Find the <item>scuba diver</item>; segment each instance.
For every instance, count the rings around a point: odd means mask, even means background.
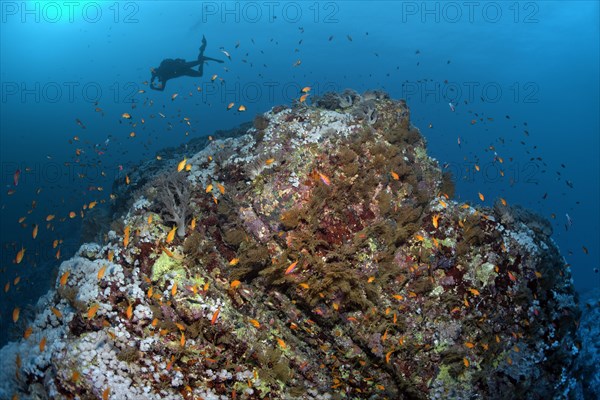
[[[150,88],[154,90],[162,91],[165,89],[167,81],[170,79],[183,76],[198,77],[203,77],[203,71],[204,63],[208,61],[214,61],[222,64],[225,61],[204,56],[204,53],[207,43],[203,34],[202,43],[197,61],[186,62],[184,59],[166,59],[162,61],[158,68],[151,68],[152,76],[150,83]],[[159,85],[155,85],[154,81],[158,79],[160,83]],[[198,66],[198,70],[191,69],[196,66]]]

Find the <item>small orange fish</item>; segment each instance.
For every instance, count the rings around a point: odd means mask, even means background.
[[[236,103],[232,102],[228,104],[227,109],[228,110],[230,110],[235,104]]]
[[[468,359],[465,357],[463,358],[463,362],[465,366],[465,367],[469,367],[470,364]]]
[[[485,201],[485,198],[483,194],[479,192],[478,195],[481,201]]]
[[[32,333],[32,327],[28,327],[24,332],[23,337],[26,341],[29,338]]]
[[[4,291],[6,294],[9,291],[10,287],[10,282],[8,282],[5,284]]]
[[[32,234],[32,238],[35,239],[37,237],[38,231],[39,226],[36,224],[34,224]]]
[[[107,257],[110,263],[111,262],[112,262],[114,258],[114,252],[113,250],[109,250]]]
[[[308,284],[303,282],[304,283],[300,283],[299,286],[304,289],[308,289],[311,287]]]
[[[331,183],[330,179],[325,175],[319,172],[318,173],[318,174],[321,180],[325,185],[329,186]]]
[[[504,206],[508,205],[507,204],[506,200],[502,198],[500,198],[501,204]]]
[[[110,395],[111,390],[108,387],[103,391],[102,396],[102,400],[108,400]]]
[[[438,214],[436,214],[432,216],[432,221],[434,228],[438,229],[438,222],[440,215]]]
[[[311,87],[307,86],[303,88],[302,88],[301,92],[303,93],[307,93],[311,91]]]
[[[185,157],[183,160],[179,162],[177,167],[177,171],[180,172],[184,169],[187,162],[187,160]]]
[[[128,113],[124,113],[120,116],[122,116],[122,118],[127,119],[131,119],[131,115]]]
[[[214,325],[216,322],[218,318],[220,312],[220,308],[219,306],[213,314],[211,320],[211,325]]]
[[[46,220],[47,222],[52,221],[55,217],[56,216],[52,214],[48,214],[50,215],[47,215]]]
[[[39,347],[40,352],[44,352],[46,346],[46,342],[47,340],[45,336],[40,340]]]
[[[133,309],[132,304],[129,304],[129,305],[126,311],[126,315],[127,319],[131,319],[133,315]]]
[[[171,97],[172,102],[174,99],[175,101],[175,99],[178,95],[178,93],[174,93]]]
[[[182,347],[185,346],[185,340],[186,342],[184,332],[181,332],[180,344]]]
[[[276,338],[279,346],[284,350],[288,347],[287,346],[285,342],[280,338]]]
[[[230,266],[234,266],[238,264],[240,260],[238,259],[240,258],[234,258],[230,260],[229,263]]]
[[[126,173],[125,180],[126,185],[129,185],[130,183],[130,179],[128,175]]]
[[[260,328],[261,325],[258,320],[254,319],[249,319],[249,322],[256,328]]]
[[[389,363],[391,355],[392,355],[393,351],[394,350],[391,350],[387,352],[385,357],[386,361],[386,363]]]
[[[88,206],[89,209],[93,209],[97,204],[97,201],[93,201],[89,203]],[[99,187],[98,189],[100,190]]]
[[[177,282],[174,282],[172,286],[171,293],[172,296],[174,297],[176,295],[177,291]]]
[[[310,94],[309,93],[305,93],[307,94],[304,94],[300,97],[299,102],[301,103],[305,102],[305,101]]]
[[[210,193],[212,191],[213,187],[212,183],[211,185],[210,183],[206,188],[205,192],[208,193]]]
[[[73,371],[72,378],[71,378],[73,382],[77,382],[78,381],[80,377],[80,373],[77,371]]]
[[[130,225],[126,226],[124,230],[123,245],[125,247],[127,247],[129,243],[130,235]]]
[[[508,272],[508,276],[511,281],[516,282],[517,280],[516,276],[509,271]]]
[[[238,111],[241,112],[246,111],[246,107],[244,105],[240,105],[238,108]]]
[[[222,185],[218,183],[217,184],[218,189],[222,195],[223,194],[225,193],[225,187]]]
[[[375,278],[374,276],[370,276],[367,281],[368,283],[372,283],[375,279]]]
[[[93,304],[89,309],[87,315],[88,319],[92,319],[96,314],[99,309],[99,304]]]
[[[276,160],[274,158],[270,158],[265,161],[265,165],[269,166],[270,165]]]
[[[285,272],[285,275],[287,275],[293,272],[298,262],[299,261],[296,261],[289,265]]]
[[[55,316],[59,319],[63,318],[62,317],[62,313],[57,309],[53,307],[50,307],[51,310]]]
[[[97,274],[97,279],[100,280],[104,277],[106,269],[107,269],[107,265],[103,265],[100,269]]]
[[[150,286],[147,292],[147,296],[148,298],[152,298],[153,294],[153,288],[154,287]]]
[[[26,249],[24,247],[20,248],[22,249],[17,252],[15,260],[16,264],[22,263],[21,262],[24,256],[25,252]]]
[[[193,231],[195,230],[196,224],[197,222],[195,217],[193,218],[192,219],[190,223],[190,230]]]
[[[398,174],[392,170],[390,173],[393,179],[395,180],[399,180],[400,178]]]
[[[65,271],[67,272],[63,273],[60,279],[60,285],[63,286],[67,283],[69,275],[70,275],[70,271]]]
[[[480,293],[477,289],[471,288],[467,289],[475,296],[479,296],[480,294]]]
[[[402,300],[405,298],[401,295],[397,294],[393,295],[392,296],[392,297],[398,300]]]
[[[241,283],[239,280],[235,280],[231,282],[230,287],[232,289],[234,289],[238,287]]]
[[[467,348],[473,348],[476,346],[471,342],[466,342],[464,343]]]
[[[20,313],[20,309],[19,307],[15,307],[13,310],[12,317],[14,323],[16,323],[18,321]]]
[[[166,243],[171,243],[174,239],[177,228],[177,226],[173,226],[173,227],[169,232],[166,239]]]

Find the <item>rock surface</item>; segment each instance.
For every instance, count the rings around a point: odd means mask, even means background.
[[[568,268],[551,238],[549,224],[533,213],[498,202],[493,208],[477,207],[452,201],[453,182],[427,154],[424,137],[410,123],[408,106],[380,92],[359,93],[348,91],[319,98],[314,105],[278,106],[254,120],[254,126],[242,134],[212,141],[186,160],[189,167],[177,173],[177,165],[185,156],[183,149],[173,150],[173,159],[150,163],[133,175],[131,188],[113,188],[121,193],[115,211],[126,210],[112,225],[104,243],[83,245],[76,257],[62,263],[58,276],[68,278],[39,301],[31,336],[0,350],[2,360],[20,359],[19,364],[8,362],[0,386],[0,397],[8,398],[18,391],[20,398],[100,398],[105,394],[112,399],[337,399],[555,398],[567,394],[574,378],[569,374],[577,352],[574,333],[579,314]],[[190,192],[185,234],[176,235],[155,184],[172,172],[186,175]],[[46,337],[44,350],[38,343]]]

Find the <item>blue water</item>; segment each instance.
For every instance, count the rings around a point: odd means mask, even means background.
[[[2,95],[0,113],[1,194],[0,342],[14,331],[10,315],[16,305],[24,310],[53,285],[57,265],[80,246],[81,207],[93,201],[108,201],[113,180],[124,176],[134,163],[154,157],[159,149],[236,126],[278,104],[290,104],[304,86],[312,86],[314,96],[329,90],[384,88],[393,98],[406,98],[412,111],[412,121],[427,137],[430,154],[456,176],[458,199],[479,204],[478,193],[484,193],[489,206],[499,197],[534,210],[553,221],[555,240],[572,269],[576,290],[583,292],[600,287],[599,186],[599,2],[477,2],[473,7],[463,2],[229,2],[75,2],[71,9],[62,2],[3,2],[0,38]],[[170,81],[164,92],[151,91],[144,82],[164,58],[196,59],[203,33],[209,41],[205,55],[226,60],[224,64],[208,63],[201,78],[184,77]],[[146,120],[134,128],[120,115],[125,112]],[[14,264],[16,252],[23,247],[27,248],[22,263]],[[37,239],[31,239],[33,223],[40,225]],[[21,171],[18,187],[13,184],[15,170]],[[47,229],[46,215],[57,215]],[[247,112],[235,112],[240,103],[246,106]],[[237,103],[231,111],[225,109],[230,102]],[[567,213],[573,222],[567,231]],[[230,52],[231,62],[219,49]],[[503,158],[503,164],[494,161],[494,156]],[[64,240],[54,249],[53,240]],[[8,293],[2,289],[10,281]]]

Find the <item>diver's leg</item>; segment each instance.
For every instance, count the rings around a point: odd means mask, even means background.
[[[224,61],[222,60],[217,59],[209,57],[204,57],[202,58],[206,61],[214,61],[220,63],[224,63]]]
[[[198,60],[194,61],[187,62],[184,64],[184,68],[188,68],[188,69],[196,66],[202,63],[202,61],[201,60]]]
[[[201,46],[199,50],[198,60],[200,60],[203,56],[205,49],[207,45],[207,42],[203,34],[202,42]]]

